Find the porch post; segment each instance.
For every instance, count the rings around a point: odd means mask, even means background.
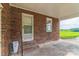
[[[9,44],[11,39],[10,38],[10,7],[8,3],[4,3],[0,4],[3,6],[1,13],[1,55],[4,56],[8,56],[9,54]]]

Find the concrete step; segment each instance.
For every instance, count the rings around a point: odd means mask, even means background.
[[[33,49],[35,49],[39,47],[37,43],[33,41],[29,41],[27,42],[23,42],[23,51]]]

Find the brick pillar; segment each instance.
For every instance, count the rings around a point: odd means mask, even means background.
[[[1,20],[1,24],[2,22],[1,27],[1,31],[2,29],[1,33],[2,37],[1,38],[1,55],[4,56],[8,56],[9,54],[9,48],[10,36],[10,7],[8,3],[2,3],[3,9],[2,8]]]

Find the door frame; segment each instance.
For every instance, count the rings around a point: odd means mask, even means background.
[[[27,13],[22,13],[22,19],[23,19],[23,16],[29,16],[32,17],[32,40],[34,40],[34,15],[28,14]],[[23,40],[23,33],[22,33],[22,40]],[[22,27],[23,27],[23,24],[22,24]],[[23,32],[23,29],[22,29],[22,32]],[[22,21],[22,22],[24,22]],[[23,42],[23,41],[22,42]]]

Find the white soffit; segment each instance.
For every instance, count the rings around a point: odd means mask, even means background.
[[[62,3],[61,5],[60,3],[59,10],[59,18],[62,19],[70,18],[79,17],[79,3]]]
[[[78,17],[79,15],[79,3],[12,3],[14,4],[10,4],[10,5],[24,9],[32,11],[43,14],[54,17],[56,17],[60,19],[65,19],[69,18]]]
[[[57,7],[56,9],[57,5],[56,3],[14,3],[10,4],[10,5],[24,9],[32,11],[43,14],[54,17],[58,17],[58,13],[57,15],[58,11]]]

